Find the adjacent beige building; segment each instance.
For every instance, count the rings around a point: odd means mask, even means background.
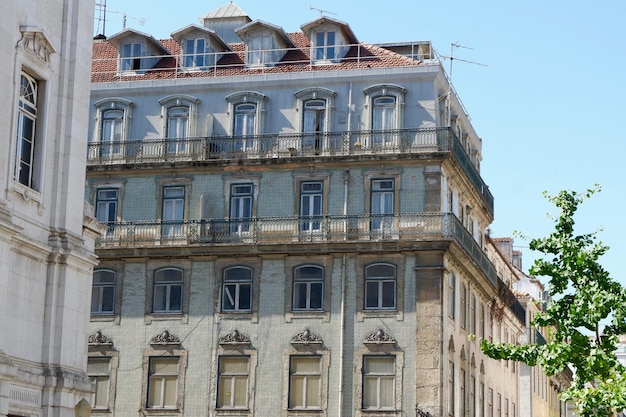
[[[0,136],[3,150],[0,154],[0,334],[0,416],[88,416],[92,387],[85,372],[87,363],[86,346],[92,269],[96,262],[93,245],[101,227],[86,213],[83,194],[85,175],[86,136],[88,131],[89,70],[94,1],[66,1],[3,0],[0,5],[0,95],[5,102],[5,110],[0,117]]]
[[[517,304],[500,309],[494,303],[499,292],[511,292],[488,258],[485,231],[493,219],[493,197],[480,175],[483,144],[427,40],[376,45],[361,41],[347,23],[325,16],[301,25],[301,31],[287,34],[280,26],[248,17],[234,2],[204,16],[202,22],[174,30],[168,40],[130,29],[94,43],[86,196],[107,228],[95,246],[102,263],[94,270],[89,347],[89,373],[96,383],[92,414],[106,416],[387,416],[518,417],[517,366],[493,361],[480,353],[477,337],[516,341],[524,326],[523,309]]]

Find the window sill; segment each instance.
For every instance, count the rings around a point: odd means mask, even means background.
[[[120,315],[114,314],[103,314],[91,313],[90,320],[90,322],[112,322],[115,324],[119,324],[120,320]]]
[[[144,315],[145,324],[150,324],[155,321],[178,320],[182,322],[180,323],[187,324],[188,322],[188,314],[184,313],[148,313]]]
[[[295,319],[322,319],[323,322],[330,322],[330,312],[326,311],[301,310],[293,310],[285,313],[285,322],[289,323],[290,322]]]
[[[258,317],[257,313],[248,311],[248,312],[243,311],[239,312],[222,311],[217,313],[221,319],[235,319],[249,320],[254,323],[258,322]]]
[[[399,310],[361,310],[357,312],[357,320],[362,321],[366,318],[374,318],[387,317],[391,318],[395,317],[397,321],[403,321],[403,312]]]

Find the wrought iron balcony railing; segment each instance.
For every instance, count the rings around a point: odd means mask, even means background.
[[[330,215],[315,217],[273,217],[230,220],[214,219],[175,221],[131,221],[108,224],[108,228],[96,242],[96,249],[119,248],[190,246],[268,245],[277,244],[312,244],[346,242],[385,241],[455,240],[467,253],[495,286],[497,281],[497,273],[485,254],[453,213],[404,213],[392,215],[364,215],[338,216]]]
[[[343,156],[394,155],[440,153],[451,153],[458,162],[483,198],[487,206],[493,211],[493,197],[474,164],[456,136],[450,128],[421,128],[378,131],[352,131],[256,135],[252,136],[222,136],[169,139],[151,139],[124,141],[95,141],[88,144],[87,165],[92,167],[108,165],[210,161],[312,158]]]

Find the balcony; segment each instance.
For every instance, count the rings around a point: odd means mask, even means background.
[[[96,249],[141,248],[203,246],[269,245],[338,243],[385,242],[411,243],[418,241],[437,241],[454,240],[476,264],[496,287],[498,278],[496,272],[488,258],[457,218],[452,213],[405,213],[393,215],[367,215],[303,217],[276,217],[229,220],[213,219],[189,220],[176,222],[138,221],[114,223],[108,224],[107,230],[96,242]]]
[[[483,199],[487,207],[493,212],[493,197],[472,161],[456,136],[450,128],[421,128],[378,131],[351,131],[308,133],[272,134],[239,137],[227,136],[200,137],[176,139],[151,139],[124,141],[94,142],[88,143],[87,167],[91,168],[132,164],[219,162],[249,160],[247,161],[279,160],[292,161],[319,158],[423,155],[437,153],[451,154],[459,164]]]

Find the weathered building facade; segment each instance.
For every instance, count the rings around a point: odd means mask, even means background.
[[[232,3],[203,17],[203,25],[190,25],[172,33],[172,39],[160,40],[131,29],[94,43],[86,194],[107,230],[96,244],[101,263],[94,273],[89,351],[91,375],[97,382],[94,415],[219,416],[281,415],[286,416],[517,416],[517,371],[484,357],[471,335],[514,338],[521,332],[524,318],[508,310],[494,321],[489,308],[502,283],[485,252],[484,232],[493,219],[493,198],[480,175],[481,143],[428,41],[375,45],[360,42],[347,23],[324,17],[302,25],[300,33],[285,33],[279,26],[251,19]]]
[[[91,38],[94,1],[66,1],[3,0],[0,5],[0,94],[5,100],[5,110],[0,117],[0,136],[4,151],[0,152],[0,347],[0,416],[88,416],[92,386],[86,374],[87,350],[86,344],[92,271],[96,261],[93,251],[94,240],[100,233],[100,227],[92,217],[86,216],[84,200],[85,162],[89,91],[90,81]]]

